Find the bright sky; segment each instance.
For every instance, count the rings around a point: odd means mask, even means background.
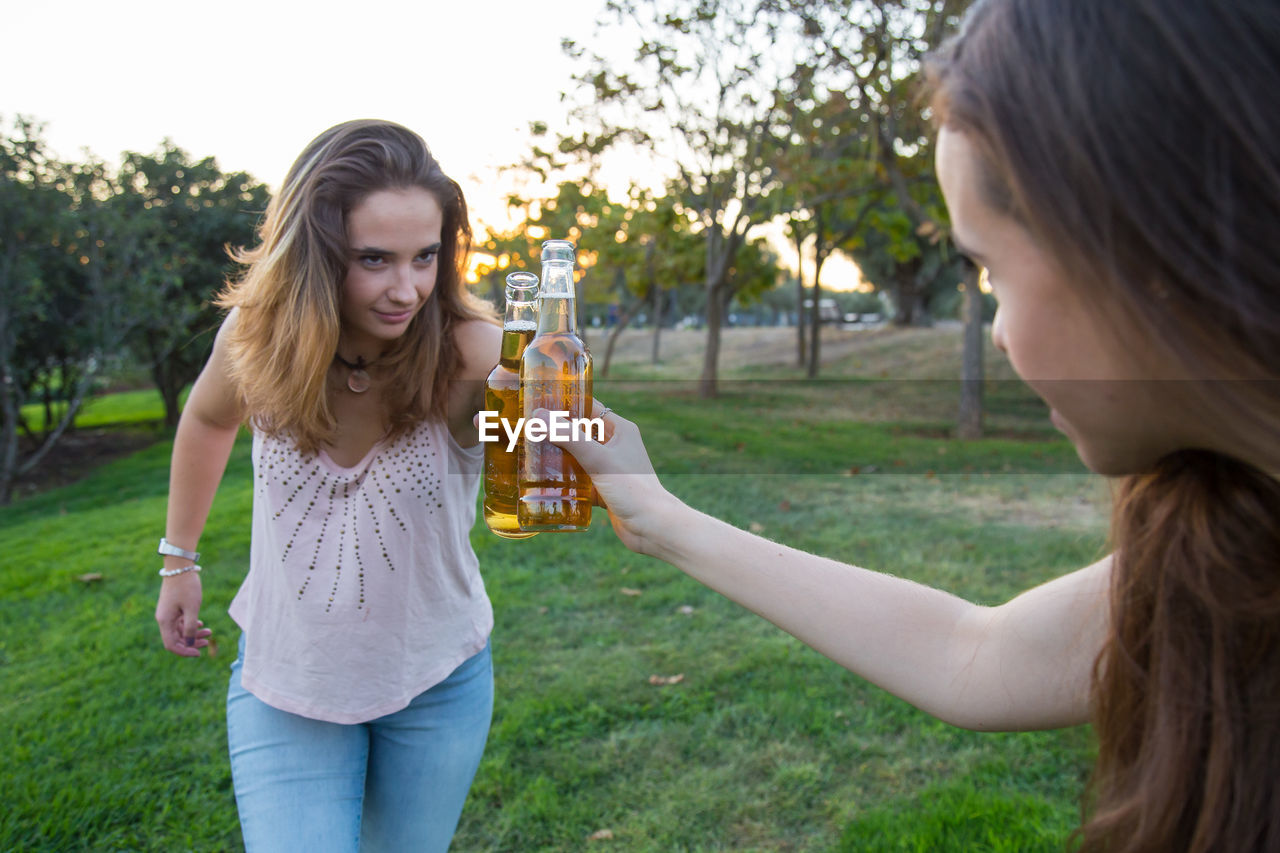
[[[61,157],[76,158],[84,147],[114,163],[122,150],[154,151],[166,136],[197,157],[214,155],[224,171],[244,170],[275,188],[306,143],[323,129],[350,118],[377,117],[398,121],[422,134],[447,171],[463,183],[469,200],[485,219],[500,213],[502,193],[494,190],[494,167],[516,161],[529,146],[528,123],[538,118],[557,125],[560,92],[570,85],[571,64],[560,49],[561,36],[587,37],[604,0],[559,0],[543,6],[512,0],[484,0],[474,3],[427,0],[315,0],[309,3],[233,0],[193,2],[55,0],[9,4],[5,16],[8,35],[0,54],[0,114],[7,120],[20,113],[47,122],[46,137]]]
[[[60,157],[76,160],[86,148],[114,165],[124,150],[153,152],[167,136],[195,157],[215,156],[223,171],[243,170],[275,188],[306,143],[326,127],[351,118],[376,117],[397,121],[421,133],[445,169],[461,183],[476,218],[502,224],[512,178],[498,176],[497,167],[518,161],[530,147],[529,122],[541,119],[556,128],[563,112],[559,94],[571,86],[572,64],[559,47],[561,38],[590,39],[605,0],[561,0],[540,4],[510,0],[481,0],[475,3],[428,0],[313,0],[309,4],[256,0],[208,0],[198,3],[151,0],[52,0],[8,4],[0,60],[0,115],[6,127],[18,113],[46,123],[45,138]],[[646,171],[647,164],[634,163],[637,175]]]

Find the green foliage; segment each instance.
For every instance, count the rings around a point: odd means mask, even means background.
[[[524,166],[542,177],[576,167],[594,175],[607,155],[655,160],[668,178],[664,192],[702,241],[704,304],[708,335],[701,382],[704,396],[714,394],[721,320],[734,297],[749,301],[777,283],[779,275],[753,274],[760,252],[748,240],[756,226],[781,218],[798,247],[813,240],[815,282],[828,255],[844,251],[872,270],[868,280],[891,293],[898,323],[928,322],[932,300],[953,284],[938,193],[932,177],[932,150],[926,114],[914,99],[922,56],[952,28],[969,0],[790,0],[757,4],[745,0],[611,0],[597,26],[635,35],[631,52],[596,53],[589,45],[567,42],[564,48],[578,66],[570,127],[559,131],[554,145],[537,147]],[[817,374],[819,293],[814,291],[809,375]],[[541,135],[552,130],[543,122],[534,131]]]
[[[253,241],[255,223],[267,205],[268,189],[244,173],[222,174],[211,156],[198,161],[167,139],[155,154],[125,153],[119,179],[123,190],[117,200],[141,235],[137,270],[139,299],[145,307],[142,320],[136,325],[130,343],[142,362],[150,366],[152,377],[164,400],[167,425],[176,426],[179,392],[196,378],[209,354],[219,314],[210,302],[234,270],[227,247],[246,247]]]
[[[242,173],[223,175],[212,158],[196,161],[168,141],[156,155],[126,154],[119,170],[91,157],[77,163],[61,162],[48,155],[38,124],[19,118],[11,131],[0,133],[0,365],[3,428],[0,432],[0,504],[8,499],[13,476],[34,466],[53,446],[106,366],[125,357],[130,350],[147,364],[164,403],[167,424],[176,424],[180,390],[194,379],[207,356],[217,318],[208,303],[230,270],[225,244],[250,242],[256,215],[266,206],[267,189]],[[18,442],[21,431],[40,441],[40,448],[19,459]],[[39,402],[42,416],[24,421],[24,404]]]
[[[80,164],[61,163],[48,155],[38,124],[18,118],[11,133],[0,134],[0,306],[0,407],[4,411],[0,433],[0,504],[8,501],[14,476],[36,464],[65,429],[106,361],[120,352],[124,340],[137,321],[139,311],[129,291],[137,241],[131,237],[130,224],[111,203],[119,188],[104,164],[91,158]],[[20,417],[21,408],[28,399],[41,400],[45,409],[45,433],[35,437],[41,446],[24,459],[18,458],[18,432],[32,430]],[[55,400],[67,402],[58,420],[52,417]]]

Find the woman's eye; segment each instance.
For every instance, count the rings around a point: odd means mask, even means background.
[[[383,263],[385,259],[380,255],[373,255],[363,255],[359,256],[360,263],[367,267],[377,266]]]
[[[438,253],[438,250],[428,250],[430,251],[425,251],[419,254],[417,260],[421,263],[428,264],[433,262]]]

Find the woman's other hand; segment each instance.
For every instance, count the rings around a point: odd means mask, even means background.
[[[200,657],[201,649],[210,646],[212,632],[197,618],[202,601],[202,586],[198,572],[191,571],[163,579],[155,614],[165,648],[177,655],[187,657]]]

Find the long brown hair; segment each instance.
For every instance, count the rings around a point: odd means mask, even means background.
[[[1270,0],[979,0],[959,34],[932,58],[929,69],[937,119],[967,136],[980,153],[987,201],[1021,223],[1067,272],[1116,335],[1138,332],[1178,374],[1193,377],[1172,394],[1211,418],[1231,456],[1195,447],[1182,448],[1119,482],[1111,534],[1115,549],[1110,635],[1095,665],[1093,704],[1099,754],[1078,843],[1088,851],[1235,851],[1280,849],[1280,554],[1280,237],[1280,109],[1280,5]]]
[[[448,383],[460,367],[460,355],[453,335],[457,323],[470,319],[492,319],[492,311],[466,289],[464,275],[472,241],[466,203],[459,185],[444,173],[420,136],[396,123],[361,119],[331,127],[311,142],[293,164],[281,189],[271,201],[259,229],[259,245],[236,254],[246,271],[219,295],[218,305],[239,310],[228,346],[232,371],[254,425],[272,435],[288,434],[306,454],[332,438],[336,428],[325,380],[338,345],[340,290],[348,266],[346,222],[349,212],[370,194],[380,190],[419,187],[430,193],[442,209],[442,240],[434,292],[378,367],[387,375],[382,398],[393,437],[427,417],[443,418]]]

